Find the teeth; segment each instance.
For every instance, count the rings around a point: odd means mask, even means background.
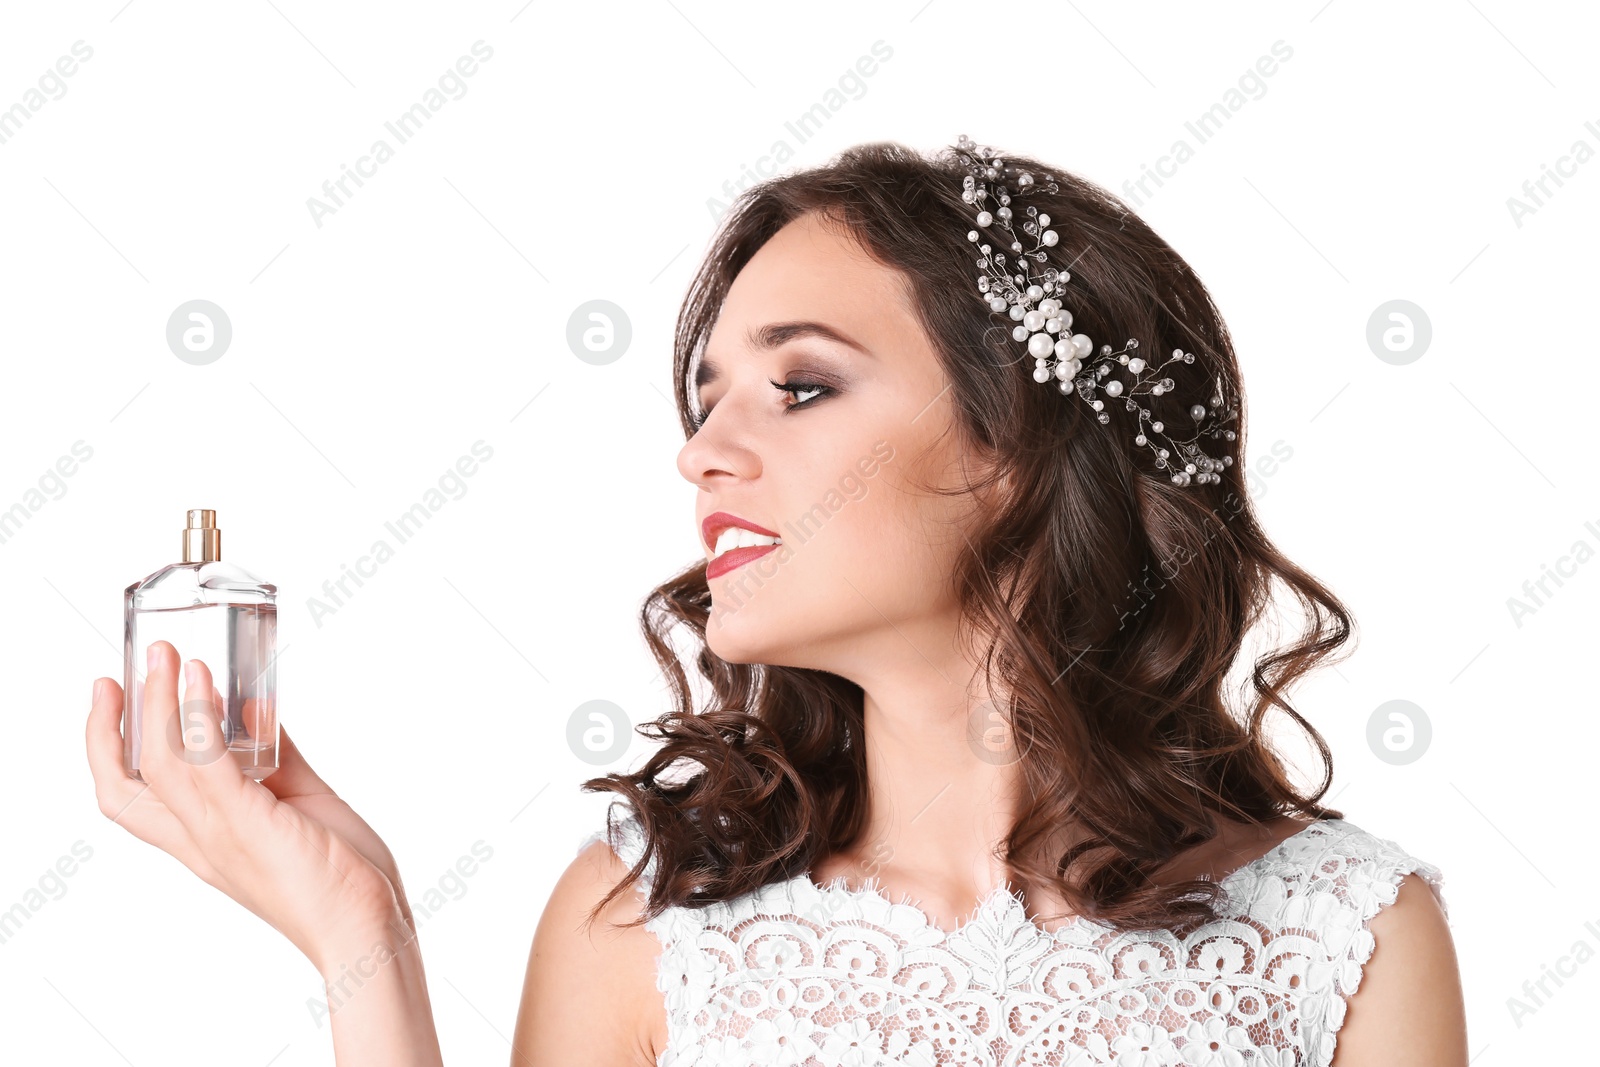
[[[735,548],[782,543],[780,538],[761,535],[749,530],[738,527],[728,527],[722,531],[717,540],[713,558]]]

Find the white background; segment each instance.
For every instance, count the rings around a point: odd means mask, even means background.
[[[1579,963],[1518,1026],[1507,1001],[1583,942],[1600,949],[1590,806],[1596,759],[1592,673],[1600,527],[1592,442],[1597,161],[1577,165],[1519,225],[1507,202],[1582,141],[1600,149],[1592,50],[1597,20],[1579,6],[1504,3],[1057,4],[989,8],[947,0],[766,6],[686,0],[598,8],[546,2],[318,6],[299,0],[8,5],[0,21],[0,109],[15,105],[81,39],[94,53],[0,148],[1,506],[29,512],[0,547],[5,840],[0,910],[21,903],[78,840],[93,852],[0,948],[5,1060],[86,1064],[331,1064],[329,1033],[306,1008],[322,995],[314,969],[275,931],[97,812],[82,730],[93,677],[121,677],[121,590],[176,557],[185,509],[216,508],[226,556],[280,587],[281,714],[314,766],[387,838],[415,902],[481,840],[493,855],[421,928],[434,1009],[449,1062],[506,1061],[530,938],[552,885],[607,804],[575,783],[639,763],[647,742],[598,767],[568,748],[567,718],[584,700],[611,699],[642,723],[668,707],[634,617],[645,591],[696,557],[692,488],[678,476],[669,347],[678,301],[714,229],[713,207],[783,141],[804,166],[860,141],[890,139],[931,151],[959,135],[1057,162],[1118,192],[1199,269],[1233,329],[1249,390],[1251,463],[1280,443],[1293,450],[1256,495],[1265,525],[1287,553],[1343,597],[1362,627],[1359,651],[1294,694],[1335,750],[1334,807],[1443,868],[1480,1067],[1552,1061],[1581,1040],[1600,981],[1600,958]],[[481,438],[494,456],[336,612],[317,623],[307,605]],[[480,39],[494,56],[319,227],[306,204],[342,173]],[[232,320],[232,346],[206,367],[181,362],[165,344],[168,315],[190,299],[215,301]],[[565,342],[569,315],[592,298],[616,302],[632,321],[631,348],[605,367],[578,360]],[[1378,359],[1367,343],[1368,317],[1393,298],[1415,302],[1431,320],[1431,347],[1403,367]],[[1424,756],[1395,766],[1368,747],[1368,719],[1393,698],[1422,707],[1433,731]],[[1185,125],[1221,103],[1278,40],[1293,50],[1203,145]],[[893,51],[805,141],[784,124],[820,102],[880,39]],[[1584,558],[1519,626],[1507,603],[1582,542]],[[1124,191],[1182,138],[1195,154],[1138,201]],[[40,482],[79,439],[93,451],[68,479]]]

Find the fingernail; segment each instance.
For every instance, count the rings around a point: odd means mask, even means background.
[[[190,686],[196,686],[200,684],[198,665],[197,660],[190,660],[185,665],[184,671],[186,684]]]
[[[153,643],[147,650],[147,671],[154,671],[158,665],[158,650]]]
[[[97,704],[99,701],[104,679],[96,679],[93,686],[92,703]]]

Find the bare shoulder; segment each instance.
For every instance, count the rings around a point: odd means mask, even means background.
[[[1433,891],[1419,874],[1408,874],[1401,880],[1395,900],[1372,917],[1369,926],[1375,945],[1339,1031],[1332,1067],[1368,1067],[1400,1063],[1421,1067],[1464,1067],[1468,1062],[1464,1000],[1454,945],[1447,919]]]
[[[646,927],[619,928],[611,924],[634,921],[642,914],[643,896],[631,885],[589,923],[589,912],[626,874],[629,868],[602,839],[580,851],[558,880],[539,919],[530,951],[513,1042],[513,1062],[540,1065],[572,1062],[575,1050],[583,1050],[582,1061],[602,1067],[654,1067],[666,1033],[665,1005],[655,986],[655,968],[662,946]]]

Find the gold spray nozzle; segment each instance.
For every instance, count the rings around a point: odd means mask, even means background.
[[[210,509],[192,509],[187,512],[187,525],[183,533],[183,562],[203,562],[220,560],[220,531],[215,524],[215,511]]]

